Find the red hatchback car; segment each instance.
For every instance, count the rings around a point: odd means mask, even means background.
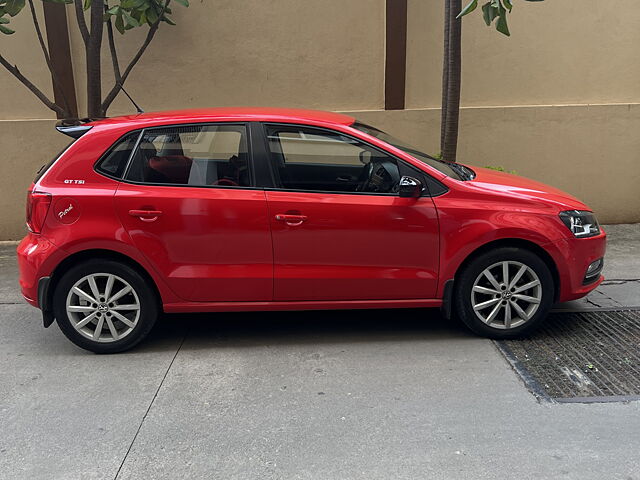
[[[289,109],[227,108],[132,115],[57,129],[76,139],[58,157],[41,169],[27,195],[27,224],[30,231],[18,247],[21,289],[27,301],[42,310],[45,327],[55,320],[66,336],[79,346],[101,354],[129,349],[147,336],[160,312],[217,312],[224,311],[442,307],[445,316],[457,315],[473,332],[495,338],[513,337],[530,331],[543,320],[553,303],[583,297],[600,283],[606,239],[591,210],[572,196],[548,186],[510,174],[443,162],[345,114]]]

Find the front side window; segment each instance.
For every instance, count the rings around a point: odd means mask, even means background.
[[[457,180],[466,180],[473,179],[475,175],[469,168],[458,164],[437,159],[427,154],[379,129],[357,121],[350,126],[361,131],[393,146],[407,153],[418,160],[434,168],[444,174]]]
[[[251,179],[249,167],[246,128],[242,125],[197,125],[188,126],[146,129],[137,148],[126,176],[127,180],[144,183],[198,186],[251,186]]]
[[[364,143],[336,132],[297,126],[267,125],[266,130],[268,141],[271,165],[277,187],[285,189],[334,192],[391,194],[397,192],[400,176],[396,159]]]

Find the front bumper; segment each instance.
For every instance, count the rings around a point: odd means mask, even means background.
[[[605,279],[599,274],[585,282],[585,276],[590,265],[599,259],[604,258],[606,249],[606,233],[601,228],[601,235],[589,238],[582,238],[568,237],[547,246],[547,251],[551,254],[558,269],[560,288],[558,298],[558,302],[565,302],[583,297],[592,291]]]

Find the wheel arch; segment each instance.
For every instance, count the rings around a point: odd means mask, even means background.
[[[88,249],[76,252],[68,256],[57,265],[50,277],[50,283],[47,290],[48,304],[53,306],[53,296],[58,283],[65,273],[73,266],[88,260],[110,260],[125,264],[133,269],[145,279],[151,287],[157,300],[158,308],[163,312],[163,303],[161,293],[155,280],[141,264],[132,258],[122,253],[116,251],[105,249]]]
[[[465,257],[465,258],[458,266],[454,275],[454,284],[456,284],[460,274],[469,263],[476,258],[484,253],[498,248],[509,247],[521,248],[529,251],[535,254],[542,259],[550,270],[554,283],[554,302],[559,299],[560,291],[560,275],[556,264],[551,255],[543,248],[534,242],[517,238],[504,238],[491,241],[478,247]]]

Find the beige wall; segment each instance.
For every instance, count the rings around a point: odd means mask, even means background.
[[[637,188],[640,172],[639,138],[640,64],[636,49],[640,42],[640,12],[634,0],[620,0],[615,7],[593,0],[548,1],[539,3],[518,3],[509,19],[513,37],[509,39],[486,27],[477,12],[464,20],[463,47],[463,86],[459,160],[478,165],[499,165],[565,189],[586,201],[608,222],[640,221],[640,194]],[[359,115],[433,152],[438,152],[442,38],[442,1],[408,0],[407,111],[384,113],[384,0],[217,0],[213,2],[192,2],[190,8],[174,7],[176,27],[164,25],[127,82],[127,89],[146,110],[232,105],[271,105],[365,112]],[[0,239],[17,238],[23,234],[24,195],[35,170],[65,144],[66,138],[53,132],[53,114],[9,74],[0,67],[0,144],[4,158],[0,165]],[[27,10],[15,19],[16,35],[0,37],[0,51],[50,95],[50,82]],[[83,47],[69,6],[72,48],[80,109],[85,110]],[[142,30],[117,37],[123,63],[132,55],[146,32]],[[109,114],[116,115],[134,111],[124,96],[119,96]],[[104,60],[104,91],[113,85],[109,57]]]
[[[599,2],[595,0],[572,0],[548,1],[537,3],[517,2],[508,18],[512,37],[506,37],[485,25],[480,12],[474,12],[463,20],[463,60],[462,105],[467,106],[480,106],[633,103],[640,102],[640,59],[636,48],[640,43],[640,11],[635,0],[622,0],[615,3],[615,9],[610,2]],[[441,74],[443,1],[408,0],[407,108],[439,107],[441,99]]]
[[[51,120],[25,120],[21,121],[0,121],[0,144],[2,151],[2,159],[0,163],[0,240],[17,240],[26,234],[25,219],[25,203],[27,190],[40,166],[46,163],[69,143],[70,139],[56,132],[54,128],[55,122]]]

